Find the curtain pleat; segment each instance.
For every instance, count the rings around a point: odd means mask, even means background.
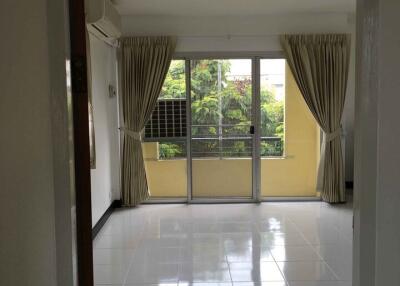
[[[149,195],[145,170],[142,147],[140,137],[140,133],[149,119],[155,106],[170,65],[176,42],[174,38],[170,37],[128,37],[121,40],[122,56],[122,109],[124,126],[120,129],[124,132],[123,141],[121,182],[122,201],[125,206],[135,206],[148,199]]]
[[[318,173],[317,184],[317,190],[321,192],[321,196],[324,201],[331,203],[345,202],[345,187],[341,140],[341,128],[340,124],[344,106],[348,74],[350,50],[350,35],[342,34],[329,34],[327,35],[285,35],[281,37],[281,43],[289,65],[303,97],[311,112],[324,133],[321,149],[321,156]]]

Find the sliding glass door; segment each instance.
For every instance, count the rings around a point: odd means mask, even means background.
[[[190,141],[191,149],[191,159],[192,199],[217,198],[252,198],[252,180],[253,132],[252,100],[253,96],[252,87],[252,59],[201,59],[190,61],[190,91],[191,113],[190,117],[191,133]]]
[[[268,197],[316,197],[316,179],[319,156],[319,128],[303,99],[284,58],[197,58],[196,57],[172,61],[156,107],[143,133],[143,146],[147,179],[152,199],[168,201],[188,201],[197,202],[214,200],[239,201],[262,200]]]

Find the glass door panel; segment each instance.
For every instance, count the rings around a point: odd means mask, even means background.
[[[252,198],[252,156],[253,152],[252,117],[252,59],[206,59],[204,60],[191,60],[191,143],[192,171],[192,198]]]
[[[145,127],[142,146],[149,191],[152,199],[166,199],[170,200],[187,198],[187,167],[186,124],[186,95],[185,64],[185,60],[173,60],[171,64],[162,88],[156,107]]]
[[[278,196],[283,197],[316,196],[316,180],[319,157],[319,128],[316,122],[304,101],[285,59],[260,59],[260,75],[261,135],[260,141],[261,165],[261,196],[268,197]]]

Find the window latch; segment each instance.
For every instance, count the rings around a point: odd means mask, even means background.
[[[255,133],[255,129],[254,125],[251,125],[250,128],[250,134],[254,135]]]

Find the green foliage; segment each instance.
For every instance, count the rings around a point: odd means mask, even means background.
[[[186,157],[184,145],[185,144],[173,143],[166,142],[164,143],[159,143],[159,158],[162,159],[167,159],[182,158]]]
[[[273,137],[277,136],[283,139],[284,135],[284,102],[276,100],[273,93],[265,88],[261,88],[261,123],[262,121],[261,130],[261,135],[268,137]]]
[[[282,140],[280,141],[274,141],[270,142],[266,141],[261,141],[261,156],[265,157],[268,156],[282,156],[283,154],[283,142]]]
[[[231,66],[229,60],[192,60],[191,65],[191,75],[192,123],[192,135],[206,135],[218,139],[220,118],[224,126],[221,135],[225,136],[234,135],[244,135],[248,134],[251,123],[252,93],[252,85],[251,78],[242,77],[228,78]],[[284,126],[284,101],[276,99],[273,90],[261,87],[261,137],[278,137],[282,140],[270,142],[263,139],[261,149],[263,156],[278,156],[283,154]],[[173,61],[170,68],[162,89],[161,98],[185,98],[185,70],[184,61]],[[170,143],[162,143],[160,147],[160,158],[173,158],[183,154],[182,146]],[[233,142],[229,148],[229,153],[223,154],[234,158],[236,154],[242,154],[246,152],[246,144],[242,141]],[[210,150],[216,150],[216,141],[211,142],[203,142],[198,144]]]
[[[172,61],[164,83],[160,96],[160,98],[166,99],[173,98],[186,98],[185,75],[185,70],[184,61]]]
[[[193,101],[192,104],[192,120],[197,123],[206,124],[215,123],[215,122],[218,118],[220,113],[219,112],[218,107],[219,101],[216,94],[203,97],[201,100]]]
[[[191,81],[192,97],[192,101],[201,100],[208,96],[214,96],[218,94],[218,69],[221,68],[221,82],[227,82],[226,75],[230,69],[230,65],[229,61],[207,60],[192,60],[191,63]]]

